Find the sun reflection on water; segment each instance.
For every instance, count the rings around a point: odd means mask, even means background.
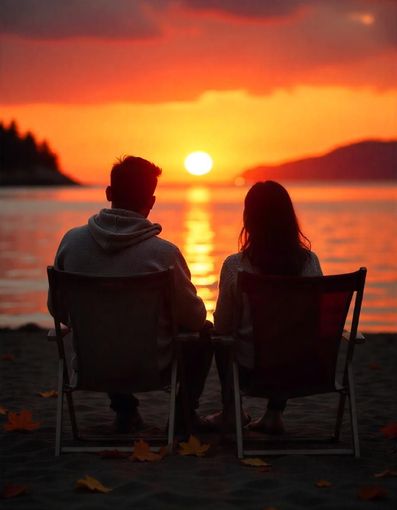
[[[193,283],[196,286],[198,294],[205,302],[209,320],[213,320],[213,315],[216,299],[216,290],[217,276],[215,270],[215,262],[213,253],[214,249],[214,234],[209,207],[210,199],[210,192],[207,188],[196,187],[187,190],[187,202],[188,206],[184,222],[185,237],[184,252],[188,265],[190,269]]]

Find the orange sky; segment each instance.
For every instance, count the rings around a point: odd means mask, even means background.
[[[62,169],[83,182],[104,182],[115,158],[123,154],[142,155],[163,167],[163,181],[200,180],[230,180],[243,169],[261,163],[269,163],[326,151],[334,146],[366,138],[397,139],[397,30],[394,21],[397,16],[397,3],[393,0],[285,0],[281,2],[262,0],[144,0],[87,1],[69,0],[3,0],[0,6],[1,55],[0,120],[16,119],[21,131],[32,130],[39,139],[46,138],[59,155]],[[214,168],[207,178],[189,177],[183,167],[184,157],[193,150],[207,150],[214,158]]]

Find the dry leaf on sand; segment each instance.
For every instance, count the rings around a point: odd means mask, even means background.
[[[21,484],[7,483],[3,488],[0,493],[0,498],[4,499],[13,498],[23,494],[27,492],[27,486]]]
[[[364,486],[358,489],[358,498],[361,500],[368,501],[385,499],[386,498],[388,494],[386,489],[381,486],[376,485],[372,485],[368,486]]]
[[[375,472],[373,476],[376,478],[396,477],[397,477],[397,469],[395,470],[387,468],[381,472],[376,473]]]
[[[81,489],[86,490],[92,492],[107,493],[113,490],[105,486],[100,482],[96,479],[86,474],[85,478],[77,480],[76,485],[76,489]]]
[[[150,451],[150,445],[146,442],[141,439],[134,443],[134,450],[132,454],[129,459],[134,461],[149,462],[155,462],[163,459],[168,452],[166,448],[161,448],[158,453]]]
[[[40,423],[36,422],[33,422],[32,416],[32,412],[28,410],[22,410],[19,412],[9,412],[7,416],[8,422],[4,424],[4,430],[9,431],[31,431],[35,430],[40,427]]]
[[[332,486],[333,485],[330,481],[322,479],[315,481],[315,486],[319,488],[328,488]]]
[[[4,361],[15,361],[15,356],[12,354],[10,353],[6,353],[2,355],[0,359]]]
[[[389,439],[396,439],[397,437],[397,422],[392,422],[385,426],[380,429],[380,430],[384,436],[385,437]]]
[[[209,450],[210,446],[209,444],[202,444],[199,439],[192,435],[191,434],[187,442],[183,442],[179,443],[180,449],[178,454],[187,456],[190,455],[200,457],[205,456],[206,452]]]
[[[49,391],[40,392],[37,394],[43,398],[55,398],[58,396],[58,392],[54,390],[47,390]]]
[[[130,455],[126,452],[121,452],[121,451],[117,449],[112,449],[114,450],[104,450],[97,452],[97,455],[104,459],[113,459],[126,458]]]
[[[245,458],[247,459],[242,459],[240,462],[246,466],[264,468],[270,468],[271,466],[272,465],[259,458]]]

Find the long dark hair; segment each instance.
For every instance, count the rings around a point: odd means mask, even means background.
[[[263,274],[286,275],[299,275],[302,271],[309,254],[311,246],[310,242],[300,229],[299,223],[290,197],[286,189],[278,183],[273,181],[265,181],[254,184],[248,192],[245,199],[243,219],[243,227],[239,237],[239,245],[243,255],[248,257],[252,265],[258,268]]]

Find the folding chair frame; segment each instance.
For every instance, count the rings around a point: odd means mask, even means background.
[[[360,451],[358,426],[354,380],[352,363],[355,344],[364,342],[365,340],[362,334],[358,332],[358,326],[364,290],[366,272],[366,268],[361,268],[357,273],[357,286],[355,290],[355,296],[351,329],[347,337],[344,330],[343,339],[348,342],[346,357],[343,375],[343,381],[341,387],[335,387],[335,392],[339,393],[339,400],[334,433],[329,442],[332,443],[339,441],[346,400],[348,397],[350,417],[351,439],[352,448],[311,448],[261,449],[248,449],[244,448],[244,440],[242,422],[242,398],[240,389],[238,364],[234,353],[233,352],[232,371],[235,412],[237,455],[240,459],[247,455],[275,455],[292,454],[315,455],[353,455],[357,458],[360,457]]]

